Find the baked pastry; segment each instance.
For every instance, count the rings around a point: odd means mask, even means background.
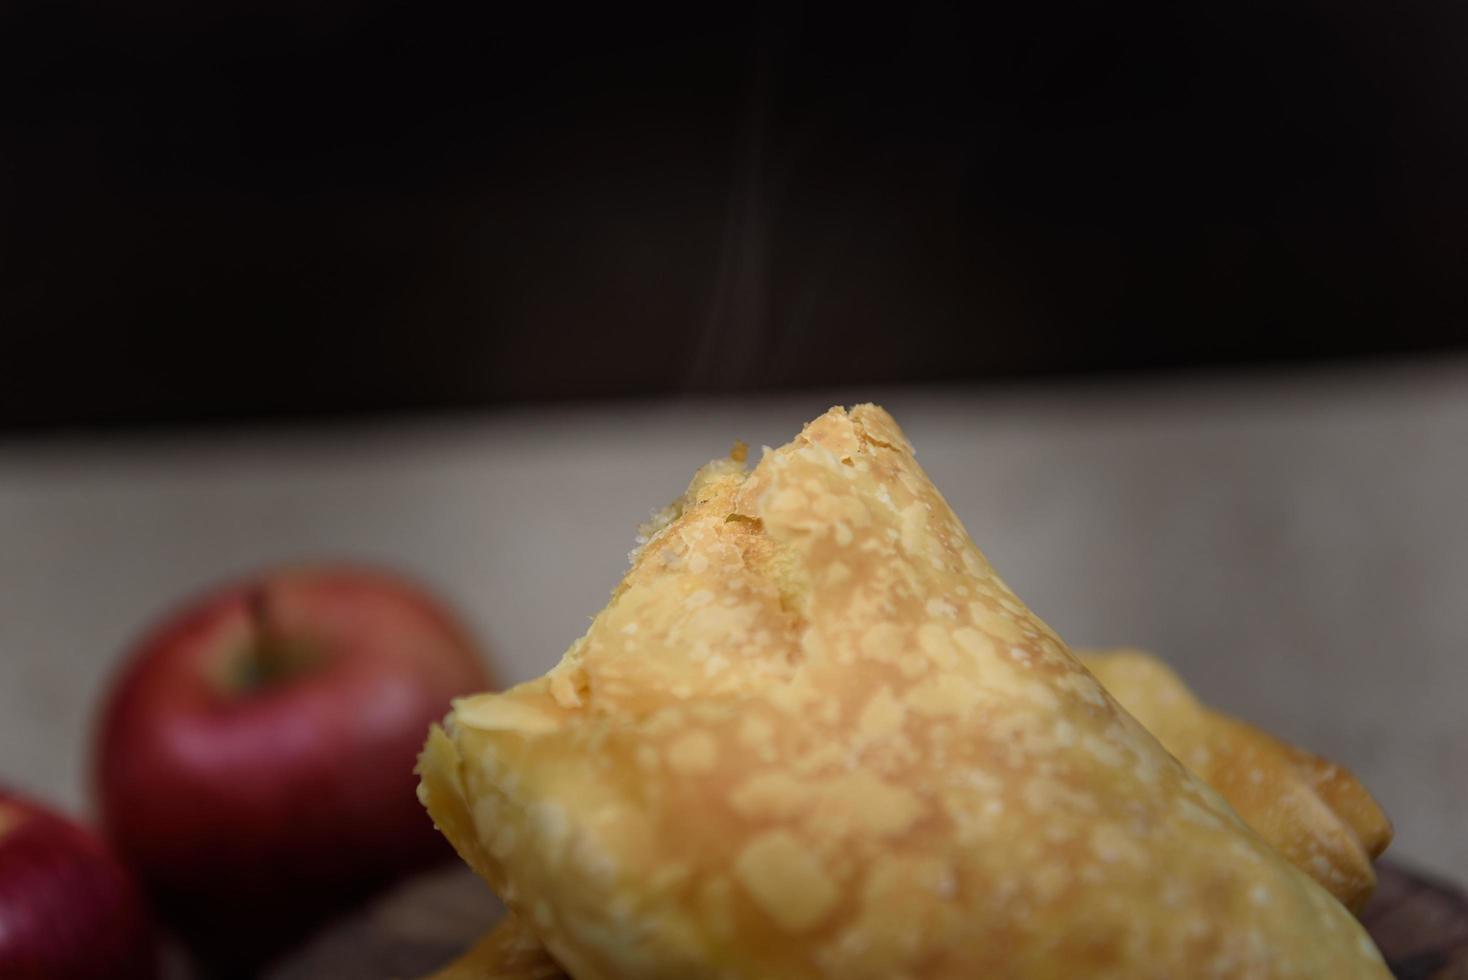
[[[1156,658],[1141,651],[1124,649],[1109,651],[1076,651],[1078,658],[1116,700],[1174,755],[1227,800],[1246,823],[1295,866],[1311,876],[1351,910],[1359,913],[1375,887],[1376,877],[1372,862],[1391,843],[1391,826],[1380,807],[1359,782],[1343,769],[1200,703],[1172,670]],[[509,916],[488,938],[432,980],[560,980],[565,976],[517,919]]]
[[[1391,825],[1380,808],[1363,786],[1343,769],[1200,703],[1171,669],[1148,653],[1126,649],[1110,651],[1076,651],[1080,660],[1116,700],[1160,741],[1161,745],[1219,793],[1254,830],[1299,869],[1310,875],[1351,910],[1359,912],[1374,889],[1376,877],[1372,862],[1391,841]],[[560,980],[565,976],[518,920],[509,916],[492,934],[432,980]]]
[[[1172,670],[1151,655],[1134,650],[1079,653],[1080,660],[1119,703],[1196,775],[1223,796],[1245,822],[1295,866],[1306,872],[1352,910],[1359,912],[1375,887],[1376,876],[1371,862],[1384,851],[1393,836],[1389,820],[1365,788],[1346,770],[1200,703]]]
[[[734,459],[710,464],[654,528],[608,605],[550,674],[505,692],[461,699],[421,759],[422,795],[440,828],[575,980],[778,980],[1009,977],[1388,977],[1360,924],[1320,886],[1290,865],[1123,710],[995,574],[917,464],[902,432],[879,407],[830,410],[747,473]]]

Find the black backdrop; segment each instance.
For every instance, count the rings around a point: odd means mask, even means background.
[[[570,5],[535,7],[153,1],[87,6],[46,1],[0,5],[0,428],[190,422],[813,384],[1006,378],[1383,355],[1462,348],[1468,339],[1468,8],[1461,4],[1291,0],[1214,3],[1035,3],[968,8],[916,4],[874,15],[795,8],[587,14]]]

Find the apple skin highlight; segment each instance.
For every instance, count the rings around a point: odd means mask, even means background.
[[[229,585],[186,605],[134,645],[105,705],[96,743],[96,791],[104,827],[121,856],[137,873],[164,920],[216,974],[248,973],[323,922],[399,877],[453,857],[417,804],[413,766],[426,729],[446,713],[452,698],[491,686],[473,639],[450,612],[420,588],[383,572],[341,566],[282,570]]]

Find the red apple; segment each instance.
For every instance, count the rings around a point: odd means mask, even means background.
[[[29,800],[0,790],[0,977],[57,980],[116,978],[120,980],[146,980],[157,975],[158,956],[148,910],[132,879],[98,837],[79,825]]]
[[[404,874],[451,856],[417,801],[413,768],[428,726],[448,710],[451,698],[487,688],[489,681],[467,630],[448,610],[417,587],[380,572],[348,567],[317,567],[272,572],[219,589],[168,618],[133,648],[105,706],[96,753],[97,788],[105,829],[124,860],[135,869],[166,922],[218,972],[248,972],[329,916]]]

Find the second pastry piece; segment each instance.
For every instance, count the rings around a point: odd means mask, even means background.
[[[1348,771],[1199,702],[1179,677],[1159,659],[1135,650],[1081,653],[1081,660],[1123,707],[1194,773],[1223,795],[1245,821],[1294,865],[1313,877],[1349,908],[1359,913],[1375,887],[1376,877],[1372,861],[1384,851],[1392,837],[1391,824],[1372,796]]]
[[[828,413],[746,475],[727,465],[706,470],[640,555],[610,604],[551,674],[503,694],[463,700],[425,760],[425,791],[441,800],[439,824],[576,980],[750,978],[1169,977],[1379,977],[1387,975],[1364,932],[1336,901],[1280,858],[1108,697],[1057,638],[998,579],[916,463],[902,434],[883,411],[868,406]]]

